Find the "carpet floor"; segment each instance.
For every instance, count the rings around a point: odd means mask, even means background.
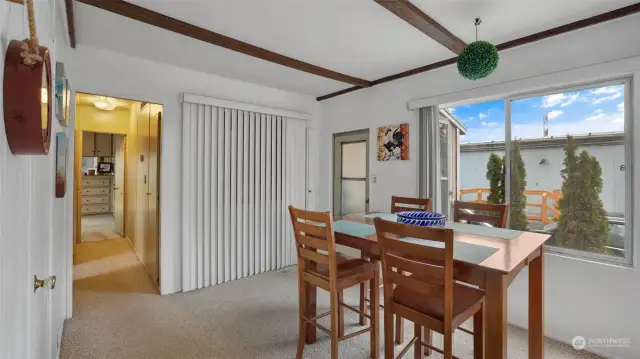
[[[64,327],[60,359],[163,359],[194,358],[201,359],[234,358],[238,359],[257,358],[271,359],[294,358],[298,333],[297,316],[297,275],[295,270],[284,273],[270,272],[196,291],[163,296],[156,295],[154,286],[129,245],[121,240],[107,240],[78,246],[104,244],[78,251],[74,271],[74,316]],[[340,359],[369,359],[369,335],[365,334],[340,344]],[[575,350],[567,345],[547,339],[545,343],[545,358],[566,359],[595,359],[600,357]],[[508,330],[508,359],[527,359],[527,331],[510,326]],[[329,344],[328,336],[319,330],[317,343],[305,347],[304,358],[329,358]],[[454,355],[463,358],[473,358],[472,336],[458,331],[454,339]],[[360,329],[355,313],[346,312],[347,333]],[[321,291],[318,296],[319,313],[329,307],[329,297]],[[345,292],[346,302],[357,304],[357,290]],[[405,321],[407,341],[413,330],[412,324]],[[434,338],[435,345],[441,347],[441,337],[436,334]],[[434,353],[429,358],[441,358],[440,354]],[[396,355],[403,347],[396,346]],[[413,358],[411,349],[406,357]],[[323,325],[329,326],[328,322],[320,320]]]
[[[90,215],[81,217],[81,242],[89,242],[105,240],[106,239],[121,238],[121,235],[116,232],[115,219],[112,214],[107,214],[103,215]]]

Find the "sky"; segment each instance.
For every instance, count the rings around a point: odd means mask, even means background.
[[[543,117],[548,116],[548,136],[585,135],[590,133],[617,132],[624,131],[624,85],[615,85],[529,98],[512,101],[512,137],[517,139],[538,138],[543,138]],[[450,108],[454,116],[468,128],[467,135],[461,136],[461,143],[466,143],[496,141],[503,141],[505,137],[505,125],[504,100],[499,100],[471,105],[466,105]]]

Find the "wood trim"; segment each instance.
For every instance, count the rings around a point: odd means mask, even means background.
[[[6,0],[9,2],[15,3],[17,4],[24,5],[24,0]]]
[[[453,52],[458,55],[465,48],[467,44],[433,19],[426,14],[419,8],[407,0],[374,0],[379,4],[432,39]]]
[[[67,21],[69,38],[71,48],[76,48],[75,22],[73,6],[73,0],[65,0],[66,17]]]
[[[640,12],[640,2],[628,6],[594,16],[523,37],[497,45],[498,50],[501,51],[532,43],[555,36],[581,29],[597,24],[614,20]],[[371,82],[371,86],[375,86],[384,83],[396,80],[436,69],[451,65],[456,63],[457,58],[452,58],[434,63],[385,77]],[[357,87],[352,87],[347,89],[339,91],[318,97],[316,101],[321,101],[361,89]]]
[[[82,3],[160,28],[188,37],[205,42],[267,61],[312,74],[361,87],[370,87],[372,82],[343,74],[282,55],[266,49],[193,25],[148,9],[123,1],[76,0]]]

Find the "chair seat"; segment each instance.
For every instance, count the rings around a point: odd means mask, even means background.
[[[343,254],[337,253],[337,279],[339,280],[344,279],[358,275],[367,273],[372,274],[374,273],[377,267],[377,263],[373,262],[374,263],[358,258],[354,258]],[[329,270],[328,265],[318,265],[316,270],[311,272],[324,280],[329,280]]]
[[[398,286],[394,291],[393,298],[394,302],[402,305],[440,321],[444,321],[444,298],[435,296],[426,296],[406,286]],[[453,329],[459,326],[478,310],[484,299],[485,292],[481,290],[463,285],[454,283],[453,294]]]

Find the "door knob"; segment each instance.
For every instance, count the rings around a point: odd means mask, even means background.
[[[55,275],[39,280],[35,274],[34,277],[34,293],[38,288],[43,288],[54,289],[55,287],[56,282],[57,278]]]

